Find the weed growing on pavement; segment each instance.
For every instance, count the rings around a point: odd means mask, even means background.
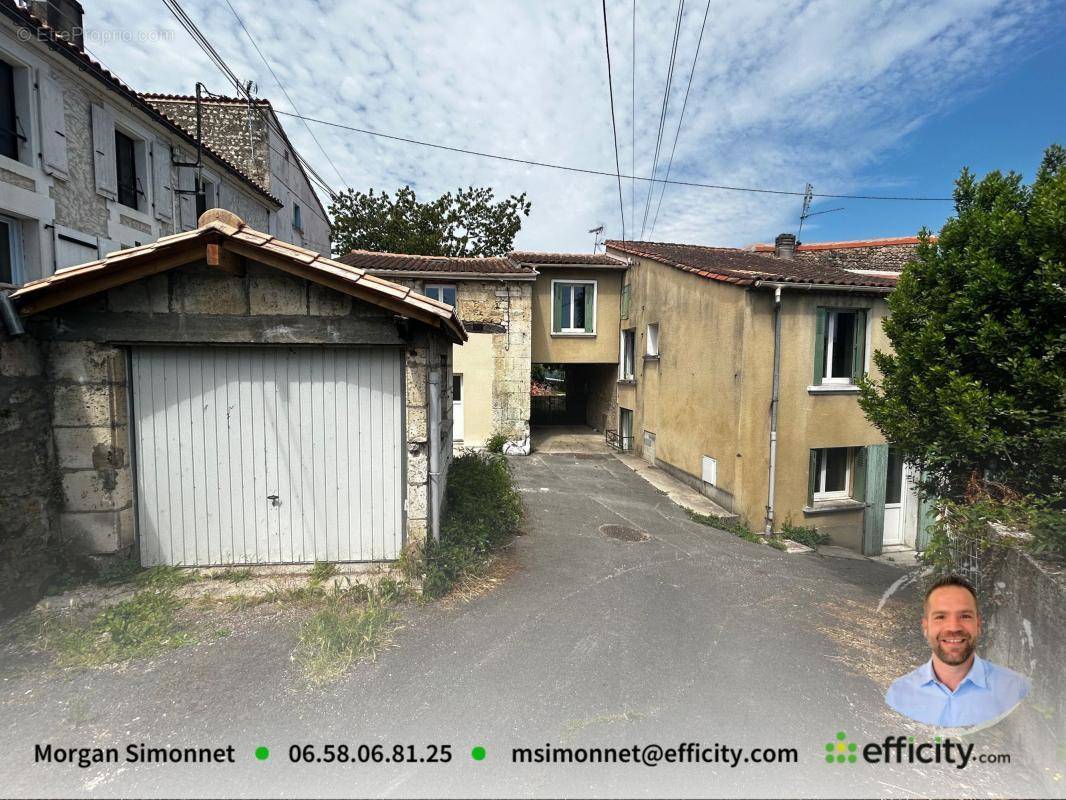
[[[323,561],[315,561],[308,574],[313,585],[321,584],[333,577],[337,574],[337,568],[335,563]]]
[[[225,581],[236,584],[249,580],[253,577],[253,571],[249,568],[227,568],[213,575],[212,579],[219,581]]]
[[[301,624],[297,646],[292,657],[301,669],[304,680],[309,687],[319,687],[341,678],[355,662],[362,660],[375,660],[379,652],[392,643],[392,635],[397,625],[397,616],[387,601],[373,592],[362,606],[354,605],[343,599],[333,599],[325,608],[314,613]]]
[[[827,544],[830,540],[829,536],[820,532],[815,528],[811,527],[794,525],[788,518],[782,525],[779,535],[780,536],[815,549],[821,545]]]
[[[777,538],[760,535],[751,530],[743,520],[728,520],[699,513],[686,508],[686,513],[690,519],[700,524],[723,531],[749,542],[768,545],[779,550],[784,550],[788,547]]]

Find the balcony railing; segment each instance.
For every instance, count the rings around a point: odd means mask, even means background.
[[[620,435],[618,431],[614,429],[606,429],[605,434],[605,439],[608,446],[621,451],[630,451],[632,448],[633,436],[628,436]]]

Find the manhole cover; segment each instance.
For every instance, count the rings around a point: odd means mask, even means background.
[[[636,542],[648,540],[650,538],[647,532],[628,527],[608,524],[600,526],[599,531],[604,535],[608,537],[627,542]]]

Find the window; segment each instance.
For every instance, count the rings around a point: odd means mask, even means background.
[[[0,214],[0,284],[20,284],[24,282],[23,267],[21,230],[18,220]]]
[[[204,196],[205,210],[218,207],[217,190],[215,183],[207,179],[203,179],[203,192]]]
[[[116,129],[115,134],[116,168],[117,184],[117,199],[120,204],[134,209],[138,209],[138,198],[141,193],[137,165],[136,143],[131,137]]]
[[[455,307],[457,293],[455,285],[441,285],[427,284],[425,288],[425,295],[430,298]]]
[[[293,208],[293,228],[301,233],[303,232],[302,219],[302,211],[300,205],[294,203]]]
[[[833,447],[810,450],[810,469],[808,489],[808,506],[816,506],[820,503],[845,500],[864,501],[866,492],[866,471],[867,447]]]
[[[553,281],[553,303],[552,332],[559,334],[595,334],[595,307],[596,281]]]
[[[865,309],[839,309],[819,308],[818,312],[815,348],[814,385],[837,384],[852,384],[863,375],[865,368],[865,346],[867,313]]]
[[[646,355],[652,357],[659,357],[659,323],[651,323],[647,325],[646,340]]]
[[[17,160],[19,156],[19,141],[20,135],[16,110],[16,105],[14,69],[10,64],[0,61],[0,155]]]
[[[619,380],[634,380],[635,342],[635,329],[630,329],[621,331],[621,354]]]
[[[886,505],[900,504],[902,502],[904,466],[902,455],[898,447],[890,445],[888,449],[885,501]]]

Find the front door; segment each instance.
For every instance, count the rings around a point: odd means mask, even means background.
[[[885,496],[884,537],[883,542],[885,546],[905,544],[906,521],[911,503],[908,502],[911,492],[909,471],[897,447],[890,445],[888,452]]]
[[[463,374],[453,374],[453,441],[460,442],[464,440],[463,385]]]

